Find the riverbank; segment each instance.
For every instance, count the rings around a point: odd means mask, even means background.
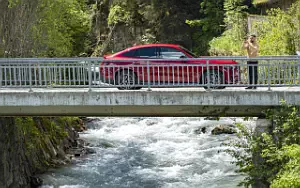
[[[55,118],[47,117],[28,117],[24,118],[18,117],[17,118],[9,117],[5,118],[0,118],[0,170],[0,188],[12,187],[17,188],[36,187],[42,184],[42,180],[35,177],[36,174],[45,173],[47,169],[62,166],[70,162],[75,155],[81,155],[80,152],[84,152],[84,145],[82,140],[80,140],[78,132],[81,132],[85,130],[84,122],[81,118],[67,117],[59,117]]]

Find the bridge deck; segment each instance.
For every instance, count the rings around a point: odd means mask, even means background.
[[[283,87],[281,88],[272,88],[272,92],[265,88],[259,88],[256,90],[246,90],[243,88],[229,88],[222,90],[217,90],[207,91],[202,88],[165,88],[157,89],[153,88],[151,92],[144,89],[137,91],[122,91],[115,89],[103,89],[105,88],[93,89],[90,93],[88,89],[75,88],[63,89],[48,88],[46,89],[35,89],[31,92],[27,89],[0,89],[0,116],[262,116],[265,114],[261,111],[280,105],[280,100],[286,100],[288,104],[300,105],[300,87]]]

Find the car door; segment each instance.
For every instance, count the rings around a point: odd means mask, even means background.
[[[163,71],[162,76],[166,82],[167,84],[171,84],[173,85],[187,82],[187,76],[188,78],[187,72],[187,68],[184,63],[184,58],[188,57],[182,52],[175,48],[169,47],[159,47],[159,57],[165,61],[160,62],[164,68]]]
[[[139,80],[140,84],[145,84],[145,82],[156,82],[160,79],[159,75],[159,71],[158,62],[153,60],[158,59],[158,52],[156,47],[143,47],[145,48],[141,48],[129,51],[123,54],[122,56],[127,58],[134,59],[132,63],[132,68],[136,74]],[[149,66],[148,67],[148,63],[149,61]]]

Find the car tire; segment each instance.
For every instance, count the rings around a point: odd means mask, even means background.
[[[133,71],[129,70],[123,70],[116,73],[115,78],[116,82],[119,87],[116,87],[120,90],[132,90],[141,89],[141,87],[135,87],[133,86],[137,84],[138,77],[137,79],[137,76]]]
[[[208,72],[205,72],[204,74],[203,81],[204,83],[202,84],[207,84],[208,78],[208,76],[210,76],[209,79],[210,77],[209,81],[210,79],[210,84],[215,84],[217,83],[224,84],[223,73],[221,72],[219,72],[215,70],[210,70],[208,75]],[[209,87],[212,89],[225,89],[225,86],[212,86],[214,87]],[[208,89],[208,87],[206,86],[203,87],[206,89]]]

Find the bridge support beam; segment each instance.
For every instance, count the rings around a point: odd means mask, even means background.
[[[83,88],[70,88],[66,89],[50,88],[45,89],[34,89],[32,93],[27,90],[15,89],[2,90],[0,97],[0,116],[154,116],[158,117],[165,116],[174,116],[193,117],[197,116],[240,117],[264,117],[263,111],[267,109],[280,106],[280,101],[285,100],[288,104],[300,106],[300,88],[291,88],[275,91],[275,89],[271,92],[264,90],[259,90],[251,91],[231,89],[225,90],[213,90],[209,92],[199,88],[181,88],[169,89],[153,88],[150,92],[145,89],[138,91],[119,91],[115,89],[96,88],[91,92]]]

